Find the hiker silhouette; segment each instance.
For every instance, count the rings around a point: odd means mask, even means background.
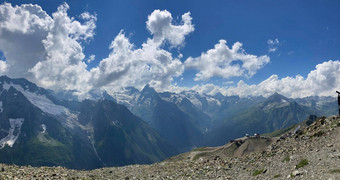
[[[340,92],[339,91],[335,91],[338,93],[338,103],[339,113],[339,117],[340,115]]]

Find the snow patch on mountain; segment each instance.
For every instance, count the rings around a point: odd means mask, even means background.
[[[19,118],[15,119],[9,119],[10,125],[10,129],[8,131],[8,135],[0,140],[0,149],[4,148],[6,144],[10,147],[14,147],[13,146],[20,134],[21,127],[24,122],[24,119],[22,118]]]
[[[117,102],[117,103],[125,105],[128,107],[130,107],[136,104],[140,96],[140,92],[137,90],[132,89],[136,92],[132,92],[132,90],[126,89],[121,89],[120,91],[114,92],[111,94],[110,94]]]
[[[11,85],[5,82],[3,85],[3,89],[8,91],[11,86]]]
[[[71,113],[69,109],[63,106],[55,104],[43,94],[39,94],[38,92],[32,92],[27,89],[25,91],[21,85],[10,83],[10,85],[6,82],[3,84],[3,88],[8,91],[10,87],[12,87],[23,94],[32,104],[40,109],[44,112],[53,115],[57,118],[66,126],[70,128],[74,128],[77,124],[78,116],[77,114]]]
[[[268,112],[272,110],[272,109],[285,107],[288,106],[289,106],[290,102],[286,101],[288,100],[281,99],[281,101],[279,102],[275,102],[267,104],[263,109],[265,112]]]
[[[212,97],[206,96],[206,98],[208,102],[209,106],[210,105],[220,106],[221,104],[222,103],[218,100]]]
[[[44,130],[40,133],[45,133],[46,131],[46,126],[47,125],[43,124],[42,123],[41,128]]]
[[[211,96],[192,91],[184,91],[180,93],[170,93],[170,95],[168,96],[161,96],[162,99],[169,102],[177,104],[180,104],[185,98],[189,100],[193,105],[200,109],[204,108],[203,107],[203,104],[206,103],[210,106],[221,106],[221,101]]]
[[[14,84],[11,82],[10,84],[6,83],[3,84],[3,88],[7,90],[8,92],[8,90],[11,86],[22,93],[32,104],[39,108],[43,111],[50,114],[55,115],[60,115],[65,114],[65,115],[69,114],[69,113],[68,109],[62,106],[54,104],[53,102],[44,95],[34,93],[27,90],[24,90],[20,85]]]

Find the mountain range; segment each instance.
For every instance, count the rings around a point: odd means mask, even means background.
[[[126,89],[112,94],[117,103],[127,106],[132,112],[146,121],[170,142],[176,147],[180,148],[180,152],[184,152],[195,147],[204,146],[216,146],[225,144],[228,141],[246,134],[252,134],[256,133],[260,134],[270,132],[274,130],[288,127],[293,124],[301,122],[306,119],[312,114],[318,116],[329,116],[337,113],[337,105],[335,97],[311,97],[292,99],[276,93],[266,98],[261,96],[251,97],[225,96],[219,93],[213,96],[192,91],[184,91],[179,93],[169,92],[165,92],[157,93],[151,86],[147,85],[140,91],[132,87]],[[188,132],[197,132],[190,135],[192,136],[183,136],[179,139],[171,139],[170,136],[176,135],[179,126],[173,126],[165,125],[162,129],[154,124],[170,118],[166,116],[170,116],[172,121],[162,122],[170,124],[178,124],[176,118],[181,117],[180,119],[191,126],[181,126]],[[192,141],[192,139],[198,140],[200,141]],[[185,142],[182,144],[178,143]]]
[[[12,164],[39,166],[62,166],[75,169],[91,169],[108,166],[119,166],[131,164],[141,164],[157,162],[179,153],[188,151],[196,147],[221,145],[235,138],[247,134],[270,132],[274,130],[284,128],[304,120],[311,114],[318,116],[328,116],[337,113],[336,97],[310,97],[294,99],[288,98],[276,93],[269,97],[251,97],[225,96],[219,93],[213,96],[192,91],[184,91],[180,93],[168,92],[158,92],[147,84],[141,91],[132,87],[110,94],[102,90],[92,90],[89,94],[89,98],[81,101],[69,91],[56,92],[39,87],[25,79],[12,79],[3,75],[0,79],[0,162]]]
[[[0,121],[0,161],[4,163],[14,164],[39,166],[43,165],[50,166],[63,166],[76,169],[92,169],[107,166],[117,166],[140,163],[149,163],[162,160],[176,153],[176,149],[168,143],[153,129],[146,123],[138,117],[134,115],[124,106],[109,100],[85,100],[81,102],[74,101],[60,100],[56,98],[46,90],[38,87],[34,84],[24,79],[11,79],[3,75],[0,79],[0,100],[1,104]]]

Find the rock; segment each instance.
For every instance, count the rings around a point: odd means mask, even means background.
[[[293,172],[292,173],[293,176],[298,176],[303,175],[304,172],[303,171],[296,170]]]
[[[215,161],[221,158],[219,156],[215,156],[214,159]]]

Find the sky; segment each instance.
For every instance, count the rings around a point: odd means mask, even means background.
[[[161,0],[142,1],[138,0],[97,1],[91,0],[69,0],[64,1],[52,0],[9,0],[0,2],[0,74],[15,78],[24,77],[43,87],[54,90],[74,90],[76,95],[85,96],[90,89],[104,89],[110,93],[118,91],[122,88],[131,86],[141,89],[148,83],[158,91],[173,91],[194,90],[202,93],[213,94],[220,92],[225,95],[254,96],[268,96],[276,92],[292,98],[311,96],[336,96],[335,90],[340,90],[340,0],[304,0],[296,1],[278,0],[274,1],[264,0],[243,0],[239,1],[229,0],[201,1],[175,0],[171,1]]]

